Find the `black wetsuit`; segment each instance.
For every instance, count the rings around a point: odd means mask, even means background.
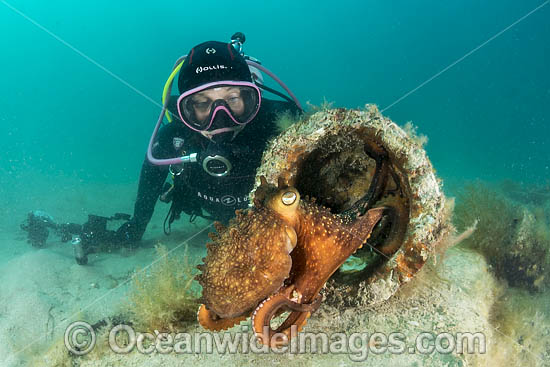
[[[168,218],[168,224],[178,218],[182,211],[192,216],[198,215],[207,216],[204,210],[217,220],[226,221],[233,216],[236,209],[248,207],[248,195],[254,184],[255,171],[259,167],[262,155],[269,140],[276,136],[278,131],[275,121],[278,113],[288,110],[292,113],[297,113],[298,109],[293,103],[263,99],[258,115],[240,132],[226,149],[232,168],[229,174],[223,177],[210,176],[197,162],[184,164],[182,174],[175,176],[172,202]],[[141,171],[133,218],[117,231],[123,242],[135,242],[141,238],[152,216],[156,202],[161,194],[169,171],[169,167],[152,165],[145,157]],[[157,158],[169,158],[207,151],[213,144],[199,133],[192,130],[177,120],[160,128],[152,154]],[[179,139],[184,139],[181,148],[177,149]]]

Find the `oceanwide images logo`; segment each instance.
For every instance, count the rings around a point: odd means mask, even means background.
[[[213,65],[211,66],[200,66],[196,68],[196,73],[198,74],[202,72],[207,71],[219,70],[228,69],[228,67],[224,65]]]
[[[443,332],[436,334],[432,332],[420,332],[411,339],[404,333],[398,331],[387,334],[379,332],[334,332],[330,333],[320,332],[298,332],[296,325],[291,326],[290,335],[282,333],[273,333],[269,326],[264,326],[261,333],[251,331],[249,325],[241,325],[239,331],[228,333],[196,332],[192,333],[182,332],[176,333],[158,332],[142,332],[134,330],[131,325],[119,324],[112,327],[108,334],[108,345],[115,354],[128,354],[135,350],[148,355],[156,352],[162,354],[172,353],[177,354],[237,354],[264,354],[271,353],[282,354],[347,354],[350,360],[354,362],[365,361],[370,353],[378,355],[383,353],[396,354],[421,354],[425,355],[442,354],[486,354],[486,338],[482,332],[458,332],[454,334]],[[65,332],[65,346],[71,354],[79,356],[90,353],[94,348],[97,340],[94,328],[84,321],[78,321],[69,325]]]

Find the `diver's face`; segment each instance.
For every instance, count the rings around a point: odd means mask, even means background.
[[[235,87],[218,87],[212,88],[200,92],[193,96],[193,107],[197,120],[202,121],[209,117],[213,103],[217,100],[221,99],[225,101],[235,116],[239,116],[243,113],[245,108],[243,98],[242,100],[240,89]]]

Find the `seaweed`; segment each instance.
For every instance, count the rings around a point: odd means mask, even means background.
[[[480,181],[476,181],[465,185],[458,197],[455,213],[455,224],[459,230],[463,230],[474,221],[478,220],[477,229],[472,236],[463,242],[464,247],[477,251],[484,255],[498,279],[507,281],[509,285],[528,289],[534,291],[541,291],[548,282],[550,270],[550,230],[545,209],[539,206],[534,207],[518,203],[499,191]]]
[[[299,115],[291,113],[290,111],[286,110],[285,111],[278,113],[275,122],[276,125],[279,133],[285,130],[292,125],[298,121],[299,121]]]
[[[493,348],[491,352],[491,358],[496,365],[544,366],[550,355],[550,342],[546,336],[550,333],[550,316],[547,311],[547,295],[541,294],[534,297],[530,292],[521,289],[501,287],[497,298],[490,312],[490,323],[499,331],[495,335],[497,343],[506,343],[508,348]]]
[[[518,215],[519,209],[495,190],[491,189],[488,185],[479,181],[465,184],[457,198],[454,220],[453,221],[459,231],[464,230],[477,220],[477,231],[468,239],[463,242],[464,247],[477,250],[489,259],[494,259],[502,250],[502,246],[506,245],[510,240],[514,232],[514,228],[518,223],[520,219]]]
[[[428,138],[426,135],[417,133],[418,127],[415,125],[410,121],[408,121],[403,127],[403,129],[410,138],[417,143],[420,147],[424,147],[426,146],[428,142]]]
[[[200,296],[199,287],[194,278],[197,271],[190,262],[186,247],[182,257],[171,255],[164,245],[156,245],[157,259],[149,268],[136,272],[132,289],[129,297],[130,311],[133,316],[133,322],[139,328],[150,331],[173,332],[181,329],[196,321],[196,312],[198,308],[198,300]]]

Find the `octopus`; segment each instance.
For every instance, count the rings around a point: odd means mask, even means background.
[[[358,249],[362,247],[383,215],[386,208],[382,207],[368,210],[365,214],[355,219],[331,213],[329,209],[315,203],[307,197],[301,198],[297,189],[289,186],[280,178],[277,187],[268,184],[265,177],[260,177],[261,184],[255,192],[254,206],[246,211],[238,211],[227,227],[215,222],[216,232],[208,234],[213,242],[207,244],[207,255],[198,267],[202,273],[196,277],[203,289],[197,320],[204,328],[217,331],[227,329],[251,316],[254,333],[262,344],[276,347],[287,344],[296,331],[300,331],[312,313],[316,311],[322,300],[321,289],[334,272]],[[284,320],[276,327],[271,327],[272,320],[280,315]]]

